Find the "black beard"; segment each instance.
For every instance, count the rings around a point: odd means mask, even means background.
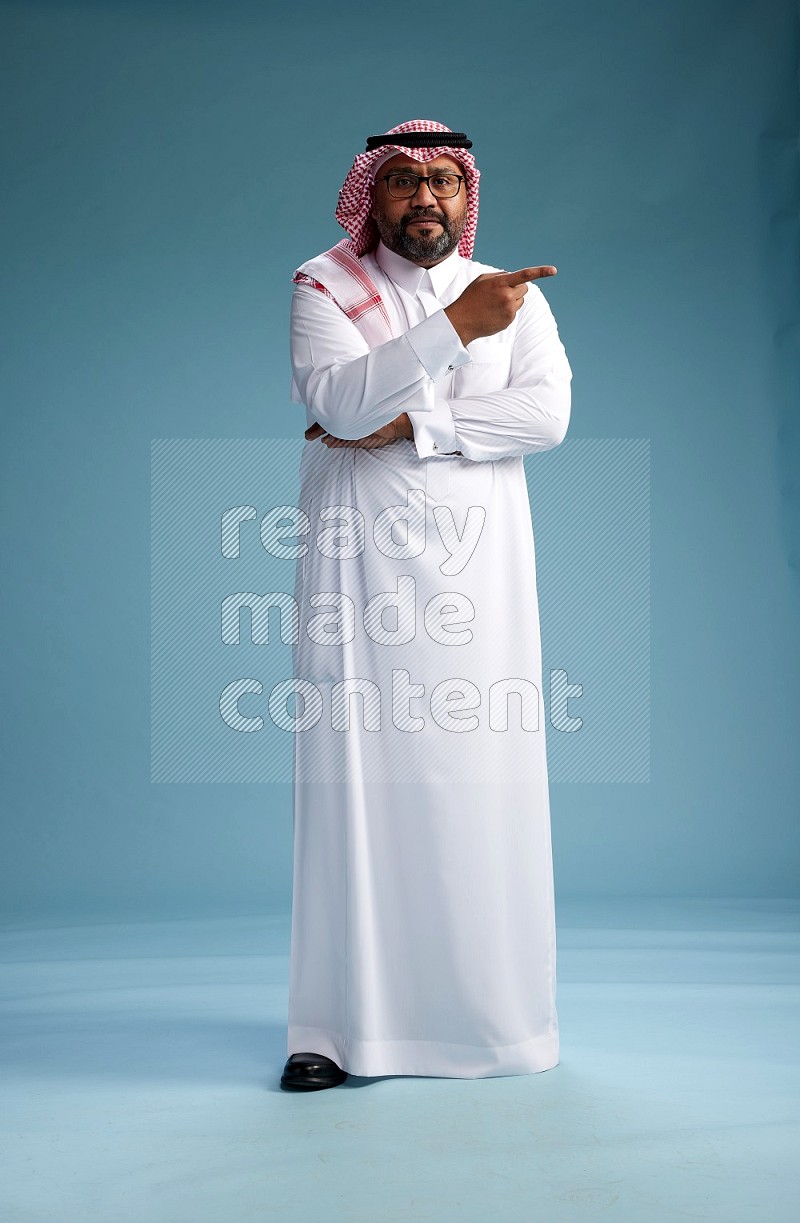
[[[383,242],[389,249],[413,262],[421,263],[439,261],[447,256],[457,247],[464,225],[457,226],[445,216],[428,213],[416,213],[403,218],[396,224],[390,224],[383,215],[375,218],[376,224]],[[435,235],[414,237],[408,234],[407,227],[412,221],[427,219],[439,221],[442,227],[441,231]]]

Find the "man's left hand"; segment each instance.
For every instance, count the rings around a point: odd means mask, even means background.
[[[366,437],[358,439],[343,439],[337,438],[325,432],[319,424],[315,422],[305,431],[305,440],[313,440],[320,438],[329,448],[350,447],[373,448],[386,445],[400,439],[414,440],[413,427],[407,413],[403,413],[395,419]]]

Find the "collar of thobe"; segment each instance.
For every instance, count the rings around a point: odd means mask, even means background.
[[[384,272],[397,286],[413,296],[428,293],[439,299],[456,276],[461,258],[457,249],[439,263],[429,269],[423,268],[389,249],[383,242],[379,241],[374,253],[374,257]]]

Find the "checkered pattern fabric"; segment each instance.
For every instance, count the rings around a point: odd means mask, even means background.
[[[403,153],[420,162],[428,162],[444,155],[452,156],[463,165],[466,177],[467,217],[458,247],[459,254],[466,258],[472,258],[478,217],[479,171],[471,154],[467,149],[442,146],[430,148],[410,148],[386,143],[371,151],[357,155],[340,191],[335,215],[336,219],[349,235],[353,253],[359,256],[375,248],[379,239],[379,233],[371,216],[374,166],[392,152]],[[421,132],[451,132],[447,126],[431,120],[410,120],[388,130],[385,135]]]

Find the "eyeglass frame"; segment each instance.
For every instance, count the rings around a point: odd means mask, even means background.
[[[410,171],[394,171],[382,176],[374,181],[385,181],[387,185],[387,191],[392,199],[411,199],[416,195],[422,182],[428,184],[430,180],[436,177],[446,175],[458,179],[458,189],[452,196],[438,196],[431,187],[427,188],[436,199],[456,199],[460,194],[462,182],[467,182],[466,175],[456,174],[448,170],[440,170],[438,174],[426,175],[420,175]],[[392,177],[407,177],[417,179],[417,185],[414,191],[408,196],[393,196],[387,182]]]

